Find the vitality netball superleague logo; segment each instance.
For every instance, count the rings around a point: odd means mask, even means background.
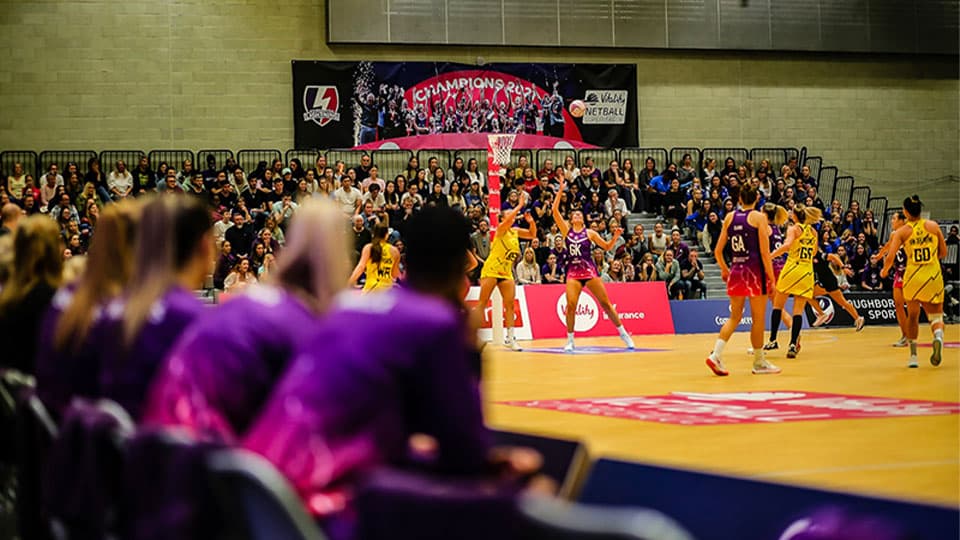
[[[304,121],[312,121],[321,127],[324,127],[332,121],[340,121],[340,115],[338,111],[339,105],[339,95],[337,87],[333,86],[308,86],[304,89],[303,98],[303,102],[305,110],[303,117]]]
[[[599,309],[593,297],[588,294],[584,291],[580,296],[576,308],[576,312],[574,330],[578,332],[585,332],[593,329],[597,323],[599,318]],[[565,323],[566,319],[565,315],[567,304],[565,293],[561,293],[557,301],[556,307],[557,315],[561,322]]]

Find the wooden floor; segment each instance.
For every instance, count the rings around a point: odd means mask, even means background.
[[[893,327],[869,327],[864,330],[806,330],[799,358],[787,360],[782,349],[768,357],[783,369],[783,374],[760,376],[750,374],[751,357],[746,354],[748,334],[736,334],[727,345],[723,358],[732,375],[727,378],[714,377],[703,362],[716,339],[715,335],[651,336],[635,338],[638,348],[664,349],[660,352],[606,352],[572,355],[531,352],[512,352],[493,347],[487,349],[484,386],[488,418],[492,426],[585,440],[593,457],[599,455],[731,474],[779,482],[956,506],[960,505],[960,414],[695,426],[616,418],[500,404],[504,401],[663,395],[675,392],[701,392],[705,393],[799,391],[960,403],[960,347],[945,347],[943,364],[935,369],[928,363],[930,348],[920,348],[920,369],[907,369],[907,350],[890,347],[900,333]],[[619,346],[619,338],[578,339],[577,346]],[[949,345],[960,341],[960,327],[947,326],[945,340]],[[526,342],[524,347],[561,347],[562,340]],[[929,343],[929,328],[921,327],[920,343]]]

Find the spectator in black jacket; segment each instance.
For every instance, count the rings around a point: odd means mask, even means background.
[[[233,252],[240,257],[245,257],[249,254],[249,250],[253,243],[254,239],[253,225],[244,222],[244,216],[238,212],[233,215],[233,221],[234,225],[226,230],[225,235],[225,241],[230,242],[233,248]]]

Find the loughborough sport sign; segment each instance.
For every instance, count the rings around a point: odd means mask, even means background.
[[[636,65],[502,63],[476,66],[452,63],[412,62],[342,62],[292,61],[295,143],[298,148],[344,148],[404,137],[445,134],[512,133],[543,136],[607,147],[632,147],[638,145],[636,80]]]

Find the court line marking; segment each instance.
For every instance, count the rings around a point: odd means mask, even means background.
[[[938,461],[918,461],[876,464],[847,466],[843,467],[830,467],[810,469],[802,469],[764,473],[749,475],[754,478],[772,478],[834,473],[877,470],[892,470],[919,467],[929,467],[960,464],[960,460],[940,460]]]

